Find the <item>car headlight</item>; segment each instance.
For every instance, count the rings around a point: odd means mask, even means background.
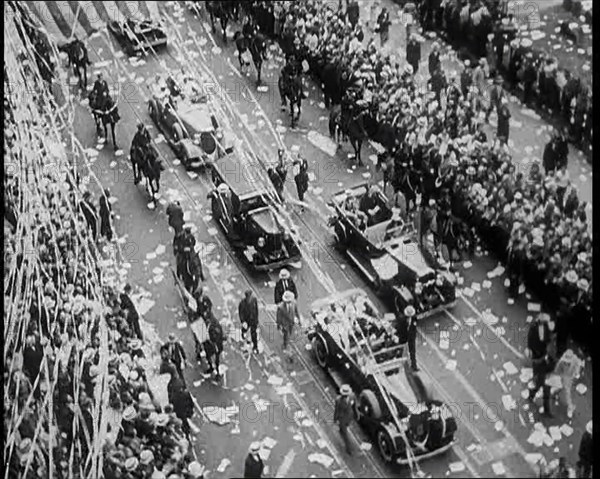
[[[264,247],[265,245],[265,241],[264,237],[260,237],[258,240],[258,246],[260,247]]]

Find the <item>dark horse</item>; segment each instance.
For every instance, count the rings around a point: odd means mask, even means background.
[[[215,17],[218,17],[222,30],[223,41],[227,43],[226,29],[230,19],[232,19],[237,16],[237,2],[229,0],[223,0],[219,1],[207,1],[206,6],[211,22],[212,32],[216,34],[215,21]]]
[[[302,93],[302,83],[300,74],[292,75],[285,74],[283,69],[279,75],[278,86],[282,104],[282,109],[285,109],[288,99],[290,104],[291,126],[293,129],[299,119],[301,111]],[[297,116],[294,113],[296,105],[298,111]]]
[[[96,124],[98,134],[101,135],[104,130],[104,138],[108,140],[108,124],[111,128],[114,149],[117,149],[115,130],[115,125],[120,119],[117,106],[109,95],[104,91],[102,98],[96,98],[96,91],[91,91],[89,97],[89,102]]]
[[[165,170],[162,162],[158,157],[158,153],[152,145],[147,145],[145,148],[142,157],[138,156],[138,160],[141,160],[138,165],[141,173],[146,179],[147,183],[147,188],[151,195],[155,205],[156,205],[156,193],[158,193],[160,188],[160,182],[161,172]]]
[[[367,112],[361,109],[357,114],[350,115],[346,113],[342,115],[342,110],[340,105],[335,105],[331,110],[329,120],[329,132],[331,137],[339,144],[341,138],[346,137],[350,142],[355,152],[355,156],[359,166],[362,166],[361,151],[363,142],[368,136],[365,126],[365,119]]]
[[[89,61],[87,48],[85,46],[79,39],[76,38],[68,43],[59,47],[59,50],[67,54],[68,62],[68,66],[73,66],[74,73],[77,77],[79,81],[78,83],[80,88],[85,89],[87,88],[87,66],[93,64]]]
[[[262,67],[263,62],[267,57],[267,41],[265,36],[259,32],[250,37],[245,35],[239,31],[235,31],[234,38],[238,52],[238,57],[240,64],[240,68],[243,74],[244,67],[249,63],[243,58],[246,53],[249,52],[251,56],[257,72],[257,85],[260,85],[262,81],[261,79]]]

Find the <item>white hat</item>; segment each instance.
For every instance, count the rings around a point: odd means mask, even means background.
[[[169,421],[169,417],[167,414],[161,413],[162,414],[158,414],[157,421],[156,419],[157,426],[163,427],[167,425]]]
[[[568,282],[572,283],[576,283],[578,279],[577,273],[573,270],[569,270],[566,274],[566,276],[565,277]]]
[[[166,479],[166,475],[161,471],[155,469],[151,476],[150,475],[150,479]]]
[[[288,270],[286,269],[282,269],[279,274],[279,278],[282,279],[288,279],[290,278],[290,274]]]
[[[229,192],[229,188],[226,183],[222,183],[217,187],[217,191],[222,194],[228,193]]]
[[[256,441],[250,444],[250,452],[257,452],[259,451],[261,447],[261,443]]]
[[[132,420],[136,417],[137,413],[134,407],[133,406],[129,406],[124,410],[123,415],[123,419],[127,421],[131,421]]]
[[[583,278],[580,278],[577,282],[577,284],[578,288],[584,291],[587,291],[589,287],[589,283],[587,279]]]
[[[201,477],[203,475],[205,467],[196,461],[191,462],[188,467],[188,472],[191,476],[194,479]],[[260,444],[259,447],[260,449]]]
[[[129,457],[125,462],[125,467],[129,472],[133,471],[138,467],[139,463],[138,459],[134,457]]]
[[[283,294],[282,298],[284,302],[290,302],[294,300],[295,298],[294,293],[290,291],[285,291]]]
[[[404,310],[404,315],[410,317],[414,316],[416,312],[415,308],[411,305],[408,305]]]
[[[351,387],[347,384],[343,384],[340,388],[340,394],[344,396],[347,396],[351,394],[352,392],[352,391]]]
[[[141,464],[146,465],[150,464],[154,459],[154,456],[151,450],[145,449],[140,454],[140,460]]]

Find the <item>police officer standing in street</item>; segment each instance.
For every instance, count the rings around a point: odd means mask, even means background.
[[[399,329],[398,333],[401,340],[405,338],[408,345],[409,354],[412,370],[416,372],[419,371],[416,359],[416,342],[417,330],[416,323],[417,325],[416,311],[413,305],[409,305],[404,308],[403,314],[399,315]]]

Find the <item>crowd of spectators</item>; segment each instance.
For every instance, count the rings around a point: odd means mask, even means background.
[[[44,478],[101,477],[135,479],[195,479],[203,477],[203,467],[194,458],[188,435],[183,430],[180,415],[171,400],[182,380],[176,372],[171,375],[168,402],[160,401],[148,381],[149,375],[157,374],[159,344],[151,344],[143,337],[139,314],[130,295],[131,287],[122,288],[122,279],[99,250],[112,239],[112,227],[102,224],[97,228],[98,219],[89,194],[83,194],[84,187],[69,166],[55,120],[59,121],[44,94],[39,70],[18,43],[19,38],[27,42],[27,35],[12,35],[13,44],[5,47],[5,97],[4,154],[5,176],[5,334],[4,385],[5,461],[11,477]],[[25,80],[32,88],[8,92],[7,82],[19,83]],[[100,215],[109,210],[108,197],[100,201]],[[29,69],[17,58],[21,52],[28,57]]]
[[[486,58],[492,75],[502,73],[510,85],[521,91],[524,104],[546,110],[562,120],[571,140],[580,147],[591,147],[593,119],[592,112],[592,89],[581,72],[565,70],[552,53],[533,44],[531,30],[526,21],[540,22],[540,13],[531,5],[515,3],[511,7],[506,1],[456,1],[428,0],[420,4],[420,20],[425,30],[435,30],[444,33],[447,39],[458,49],[469,49],[477,58]],[[568,23],[564,21],[559,34],[570,40],[576,51],[578,46],[578,35],[571,30]]]
[[[491,249],[510,262],[516,284],[522,279],[533,286],[542,298],[549,299],[548,307],[555,310],[560,303],[577,310],[576,321],[582,324],[591,323],[591,234],[587,225],[586,204],[578,200],[576,188],[569,179],[565,165],[544,175],[538,158],[522,158],[516,164],[507,149],[508,125],[498,127],[497,138],[488,140],[482,126],[491,109],[499,111],[507,104],[501,87],[495,95],[481,90],[490,87],[480,64],[473,71],[467,61],[464,67],[471,75],[451,74],[449,79],[441,67],[438,49],[435,44],[429,59],[430,75],[429,88],[425,90],[416,86],[411,66],[379,51],[374,41],[364,42],[359,39],[362,24],[353,27],[341,11],[323,8],[315,1],[285,3],[281,4],[282,36],[292,37],[295,50],[312,64],[334,65],[344,79],[345,102],[350,99],[354,111],[367,110],[376,123],[374,138],[386,146],[388,151],[385,174],[395,189],[405,195],[410,209],[418,195],[426,206],[433,200],[438,216],[451,215],[462,219],[475,228]],[[257,2],[262,15],[269,11],[268,2]],[[387,138],[376,138],[388,131]]]

